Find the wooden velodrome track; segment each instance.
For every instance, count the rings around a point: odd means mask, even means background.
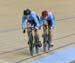
[[[40,58],[45,57],[49,55],[53,54],[59,51],[63,50],[67,48],[75,47],[75,0],[0,0],[0,63],[28,63],[26,62],[31,63],[33,61],[34,61]],[[23,11],[25,8],[29,8],[33,10],[40,16],[42,10],[47,9],[53,12],[55,16],[56,20],[56,25],[54,30],[53,31],[53,38],[52,42],[54,43],[54,46],[49,53],[43,53],[43,52],[41,47],[40,54],[39,56],[36,55],[33,57],[30,56],[29,53],[28,47],[27,40],[28,39],[27,34],[23,34],[22,32],[21,25],[21,19]],[[39,30],[40,37],[41,37],[42,33],[42,30]],[[42,38],[39,39],[41,39],[42,42]]]

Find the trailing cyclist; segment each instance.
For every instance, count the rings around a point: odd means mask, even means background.
[[[50,47],[53,47],[53,44],[50,42],[52,42],[52,38],[51,33],[53,28],[54,30],[55,24],[55,18],[52,12],[50,12],[46,10],[45,10],[43,11],[42,11],[41,15],[39,20],[40,20],[41,27],[42,25],[43,27],[43,31],[44,33],[45,26],[43,26],[45,24],[49,25],[48,26],[48,49],[49,51]],[[43,49],[45,49],[46,48],[46,44],[43,40]],[[44,50],[44,52],[45,52],[45,51]]]

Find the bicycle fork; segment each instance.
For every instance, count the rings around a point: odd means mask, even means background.
[[[29,39],[28,41],[30,53],[33,57],[33,51],[34,53],[33,47],[34,49],[33,40],[32,29],[30,29],[26,32],[28,32],[28,37]]]
[[[38,45],[37,47],[36,43],[38,43],[39,38],[35,35],[36,33],[34,31],[34,35],[33,37],[32,31],[28,31],[29,43],[30,54],[33,56],[34,50],[34,46],[36,50],[37,55],[39,51]]]
[[[48,45],[48,51],[50,49],[51,41],[51,36],[48,32],[47,26],[43,31],[44,31],[43,35],[44,33],[43,40],[43,48],[44,52],[46,52],[46,48]]]

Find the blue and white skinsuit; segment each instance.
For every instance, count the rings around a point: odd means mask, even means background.
[[[54,29],[55,25],[55,18],[53,14],[51,13],[53,12],[48,12],[48,15],[46,19],[42,16],[41,15],[39,20],[41,27],[43,24],[44,20],[46,20],[48,24],[50,29]],[[48,51],[51,46],[51,39],[49,35],[48,40]],[[46,44],[46,43],[43,39],[43,46],[45,52]]]
[[[53,12],[48,12],[48,15],[46,20],[48,23],[51,29],[54,29],[55,25],[55,18],[53,14],[51,13]],[[41,26],[42,26],[44,21],[44,17],[42,15],[39,20]]]
[[[36,29],[37,29],[41,26],[40,25],[35,12],[33,10],[30,14],[28,19],[27,20],[26,16],[23,15],[22,18],[22,28],[23,30],[27,28],[26,27],[27,22],[33,23]]]

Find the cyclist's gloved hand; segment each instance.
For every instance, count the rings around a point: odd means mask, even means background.
[[[26,32],[24,28],[23,33],[25,33]]]
[[[39,29],[39,27],[34,27],[37,29]]]
[[[42,25],[40,23],[39,29],[41,29]]]
[[[51,27],[51,29],[54,29],[54,27]]]

